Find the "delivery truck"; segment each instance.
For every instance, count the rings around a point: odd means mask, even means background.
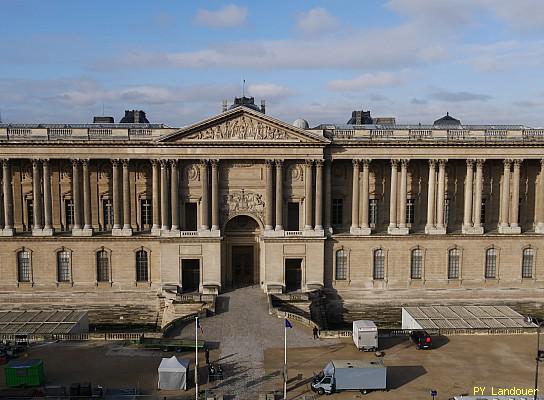
[[[387,374],[387,369],[382,360],[378,359],[374,361],[352,360],[333,360],[329,362],[321,372],[314,377],[311,385],[311,389],[321,395],[328,394],[348,390],[357,390],[364,394],[374,390],[387,390],[386,380]]]
[[[352,335],[354,343],[359,350],[366,351],[374,351],[378,350],[378,330],[376,325],[373,321],[369,320],[357,320],[353,322],[353,331]]]

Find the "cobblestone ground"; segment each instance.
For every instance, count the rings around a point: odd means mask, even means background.
[[[264,368],[264,351],[273,348],[284,348],[284,323],[282,319],[269,315],[266,296],[258,286],[253,286],[235,290],[219,296],[216,309],[217,315],[201,320],[201,326],[203,330],[202,338],[219,346],[218,351],[213,351],[211,359],[212,363],[217,361],[223,366],[225,379],[216,385],[218,389],[223,389],[225,393],[236,394],[238,398],[256,398],[255,393],[273,390],[281,390],[283,379],[281,369],[266,374]],[[335,344],[335,340],[328,340],[324,342],[312,340],[312,330],[292,322],[294,329],[288,329],[287,334],[288,347],[312,347]],[[195,324],[185,325],[178,335],[185,338],[194,338]]]

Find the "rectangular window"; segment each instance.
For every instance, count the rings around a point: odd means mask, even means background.
[[[17,257],[18,265],[18,282],[31,282],[31,269],[30,252],[23,250],[18,252],[18,259]]]
[[[531,248],[526,248],[528,249],[524,249],[523,253],[522,262],[522,278],[532,278],[533,274],[534,254],[534,250]]]
[[[481,224],[485,224],[486,218],[486,199],[482,199],[481,206],[481,211],[480,222]]]
[[[444,205],[444,225],[448,227],[449,219],[450,204],[450,200],[449,198],[445,198]]]
[[[33,225],[33,200],[29,200],[31,199],[27,200],[27,230],[31,230]]]
[[[335,276],[336,280],[346,280],[347,278],[347,253],[345,250],[341,249],[341,250],[336,251],[336,271]]]
[[[103,212],[104,228],[106,229],[110,229],[113,225],[113,207],[112,200],[110,199],[104,199],[102,200],[103,208]]]
[[[341,226],[343,222],[343,199],[333,199],[332,202],[332,222],[333,226]]]
[[[70,282],[70,252],[65,250],[57,252],[57,264],[58,282]]]
[[[448,254],[448,279],[458,279],[459,277],[460,265],[460,250],[456,249],[451,249]]]
[[[288,203],[287,214],[288,218],[287,223],[287,230],[290,231],[298,231],[300,230],[299,221],[299,203],[297,202],[290,202]]]
[[[492,248],[487,250],[486,253],[485,277],[486,278],[492,279],[496,278],[496,258],[497,258],[496,254],[496,250]]]
[[[65,202],[65,214],[66,228],[67,228],[71,227],[74,223],[74,204],[72,199],[66,199]]]
[[[414,224],[415,216],[415,199],[407,199],[406,208],[406,223],[409,224]]]
[[[369,224],[375,227],[378,223],[378,199],[370,199],[369,202]]]
[[[373,262],[374,266],[373,271],[373,278],[376,280],[380,280],[384,279],[385,275],[385,254],[384,250],[380,249],[374,251],[374,258]]]
[[[422,275],[423,254],[422,250],[418,249],[416,249],[411,251],[411,279],[421,279]]]
[[[96,253],[97,281],[100,282],[109,282],[109,255],[107,251],[101,250]]]
[[[148,254],[145,250],[141,250],[136,253],[136,281],[141,282],[148,281]]]
[[[185,204],[185,230],[188,231],[195,231],[198,229],[197,226],[197,203],[192,203],[188,202],[186,203]]]
[[[147,225],[152,225],[152,201],[149,199],[142,199],[140,200],[141,212],[141,222],[142,226]]]

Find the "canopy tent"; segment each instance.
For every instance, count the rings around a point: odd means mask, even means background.
[[[175,355],[170,358],[163,358],[158,368],[158,388],[161,389],[172,390],[187,389],[187,375],[189,368],[189,360],[183,359],[178,359]]]

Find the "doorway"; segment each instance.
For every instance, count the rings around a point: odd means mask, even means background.
[[[295,258],[293,259],[285,259],[285,288],[287,292],[300,291],[302,287],[302,258]]]
[[[200,259],[182,259],[181,264],[181,283],[183,292],[194,292],[199,291],[200,281]]]
[[[257,283],[254,271],[254,246],[232,246],[232,257],[231,261],[232,271],[232,283],[233,287],[249,286]]]

